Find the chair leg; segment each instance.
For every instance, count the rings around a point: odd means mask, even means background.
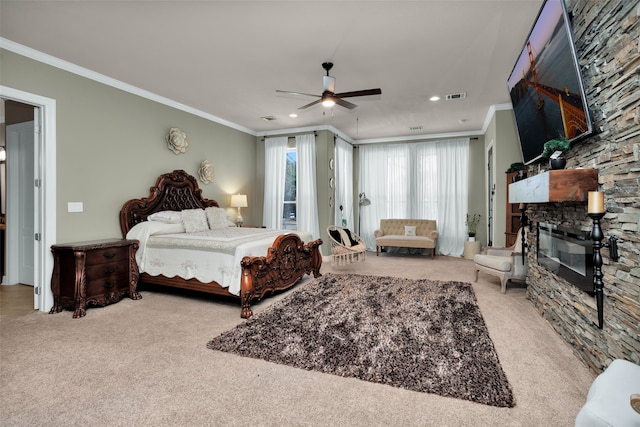
[[[379,252],[380,246],[376,245],[376,256],[379,256]]]
[[[501,277],[501,291],[502,293],[506,293],[506,286],[508,279],[503,277]]]
[[[478,280],[478,277],[479,269],[475,269],[475,282],[479,281]]]

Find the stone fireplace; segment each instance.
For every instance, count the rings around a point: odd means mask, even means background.
[[[590,110],[594,118],[596,133],[585,140],[573,143],[567,155],[567,170],[593,169],[597,171],[595,190],[604,191],[606,213],[601,222],[606,242],[611,235],[618,239],[619,261],[612,261],[608,249],[602,249],[604,281],[603,329],[598,329],[596,304],[593,296],[573,284],[571,280],[538,262],[538,224],[545,224],[572,231],[575,235],[590,233],[593,223],[587,214],[586,198],[571,200],[520,200],[527,203],[526,214],[530,222],[527,260],[528,264],[527,297],[542,316],[593,372],[598,373],[618,358],[640,364],[640,101],[637,95],[640,69],[640,51],[637,35],[640,30],[640,8],[632,2],[617,0],[602,3],[585,0],[564,0],[571,17],[572,30]],[[548,168],[547,164],[537,163],[529,166],[528,177],[544,176]]]

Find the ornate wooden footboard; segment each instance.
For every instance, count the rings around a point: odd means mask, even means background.
[[[244,257],[241,262],[242,272],[240,300],[241,304],[241,317],[248,318],[252,315],[250,304],[255,299],[262,299],[266,293],[287,289],[299,281],[304,275],[313,273],[315,278],[319,276],[322,259],[319,248],[322,243],[321,239],[304,244],[296,234],[284,234],[277,237],[265,256],[255,257]],[[181,211],[185,209],[205,208],[210,206],[219,207],[217,201],[203,198],[196,179],[182,170],[176,170],[158,177],[155,186],[150,188],[149,197],[129,200],[123,206],[120,212],[120,224],[123,237],[125,237],[130,229],[153,213],[166,210]],[[238,298],[217,282],[204,283],[194,279],[184,279],[179,277],[153,276],[141,272],[140,277],[141,282],[192,290]]]
[[[322,257],[318,248],[322,243],[321,239],[304,244],[297,234],[284,234],[277,237],[268,251],[267,256],[257,257],[244,257],[241,262],[242,269],[241,298],[241,318],[249,318],[252,314],[250,304],[253,299],[262,299],[267,292],[273,292],[291,287],[306,274],[312,273],[316,278],[320,276],[320,269],[322,262]]]

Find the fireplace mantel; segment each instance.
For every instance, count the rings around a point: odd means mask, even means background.
[[[522,180],[509,185],[509,203],[539,203],[562,202],[586,202],[588,198],[588,191],[598,191],[598,169],[563,169],[561,170],[551,170]]]

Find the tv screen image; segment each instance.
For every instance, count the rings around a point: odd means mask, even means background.
[[[542,7],[513,69],[508,79],[508,87],[514,111],[524,162],[529,164],[539,159],[545,142],[551,139],[566,139],[573,141],[592,133],[593,129],[583,86],[567,13],[562,0],[546,0]]]

